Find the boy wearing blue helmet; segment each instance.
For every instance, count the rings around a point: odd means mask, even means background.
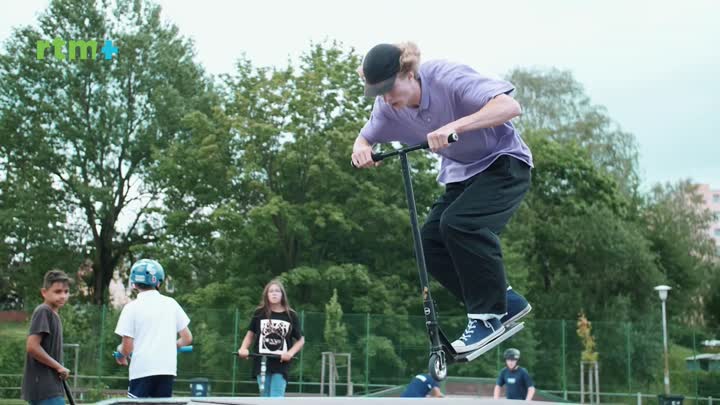
[[[122,337],[122,342],[118,350],[122,356],[115,360],[121,365],[128,366],[128,356],[133,353],[129,365],[129,377],[128,398],[171,397],[174,380],[177,369],[177,348],[192,344],[192,336],[188,326],[190,320],[184,311],[174,299],[160,294],[159,288],[166,276],[162,267],[156,260],[141,259],[131,267],[130,283],[138,292],[137,299],[126,305],[122,311],[114,332]]]

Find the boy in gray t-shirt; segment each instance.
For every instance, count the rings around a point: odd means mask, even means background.
[[[63,338],[62,323],[57,311],[68,301],[70,280],[66,273],[58,270],[51,270],[45,274],[41,292],[44,302],[35,308],[32,317],[26,345],[27,351],[22,382],[21,397],[33,405],[55,405],[64,404],[64,391],[61,379],[67,379],[70,371],[62,365],[63,359]]]

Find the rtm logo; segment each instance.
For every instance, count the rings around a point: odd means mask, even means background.
[[[80,60],[88,60],[88,50],[91,50],[91,59],[95,60],[97,57],[98,42],[94,40],[85,41],[81,40],[70,40],[68,46],[69,60],[75,60],[77,56],[77,49],[80,48]],[[63,53],[63,49],[68,42],[58,37],[56,37],[52,42],[44,40],[37,40],[37,60],[45,60],[45,51],[52,45],[54,49],[54,55],[57,60],[65,60],[67,56]],[[105,60],[111,60],[113,55],[118,54],[118,48],[113,46],[112,40],[105,40],[104,46],[101,49]]]

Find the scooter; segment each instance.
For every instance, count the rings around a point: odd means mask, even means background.
[[[484,346],[474,351],[463,353],[457,353],[439,325],[436,306],[429,289],[428,274],[424,254],[419,226],[410,170],[407,154],[417,150],[424,150],[429,148],[428,142],[406,147],[383,153],[372,153],[373,161],[378,162],[394,156],[399,156],[400,160],[414,243],[414,248],[420,280],[426,326],[430,340],[431,348],[428,366],[431,376],[437,381],[443,381],[447,376],[447,363],[459,363],[472,361],[514,335],[524,328],[524,323],[518,323],[509,326],[503,334]],[[459,136],[455,133],[451,133],[448,138],[449,144],[457,141]]]
[[[62,382],[64,390],[68,400],[69,405],[75,405],[75,402],[74,397],[67,383],[67,381],[63,379]]]
[[[265,393],[265,384],[267,369],[267,360],[270,358],[276,359],[280,359],[281,355],[271,354],[249,353],[248,356],[251,357],[259,357],[261,360],[260,367],[260,371],[259,378],[260,376],[259,387],[260,397]],[[233,352],[232,355],[238,355],[238,352]],[[292,358],[295,359],[295,357]]]

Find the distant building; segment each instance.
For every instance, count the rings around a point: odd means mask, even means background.
[[[689,370],[698,371],[720,371],[720,354],[705,353],[685,358],[688,371]]]
[[[708,230],[709,234],[715,241],[718,255],[720,255],[720,189],[711,189],[709,184],[698,184],[698,191],[703,197],[705,207],[714,214],[714,220],[711,224]]]

